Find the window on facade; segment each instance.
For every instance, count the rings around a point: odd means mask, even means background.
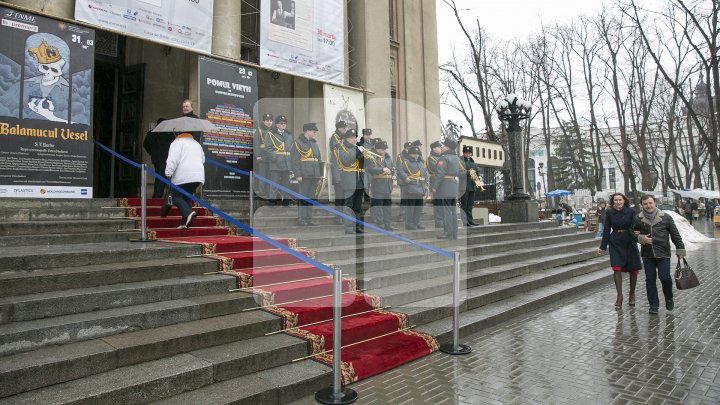
[[[482,148],[482,158],[486,158],[486,149],[484,148]]]
[[[480,154],[480,148],[478,147],[475,148],[476,150],[475,156],[478,156],[479,158]]]
[[[616,189],[616,179],[615,168],[610,168],[609,170],[608,168],[609,185],[609,189],[614,190]]]
[[[503,160],[503,151],[499,151],[499,159],[502,160]]]
[[[497,150],[494,150],[493,153],[493,159],[496,160],[497,160],[498,156],[497,155]]]

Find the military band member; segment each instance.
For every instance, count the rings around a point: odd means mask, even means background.
[[[427,172],[423,162],[420,159],[420,148],[417,146],[411,146],[408,150],[408,158],[401,164],[397,173],[399,182],[405,184],[406,192],[405,205],[406,203],[405,216],[405,230],[425,229],[420,223],[420,221],[425,189],[424,187],[427,176]]]
[[[472,212],[477,188],[469,172],[472,171],[479,175],[479,169],[472,158],[473,146],[463,146],[462,152],[463,152],[462,162],[463,166],[463,172],[464,182],[464,192],[461,192],[460,204],[461,212],[461,217],[463,224],[467,227],[476,226],[480,224],[473,222],[473,216]],[[463,188],[461,183],[461,189]]]
[[[290,152],[293,142],[293,136],[287,129],[287,120],[284,115],[280,115],[275,118],[275,128],[266,137],[266,152],[269,168],[271,181],[286,188],[290,188],[290,181],[291,161]],[[289,196],[273,185],[269,185],[269,196],[271,205],[278,205],[282,199],[282,206],[288,206],[290,202]]]
[[[335,209],[341,211],[345,201],[344,194],[342,187],[341,174],[339,170],[339,166],[334,159],[336,150],[342,145],[342,138],[347,131],[348,127],[347,123],[343,120],[336,122],[335,126],[336,130],[331,136],[329,141],[329,145],[331,168],[333,187],[335,198]],[[342,223],[342,219],[338,218],[339,223]]]
[[[361,150],[356,146],[357,140],[356,134],[354,130],[349,130],[342,135],[343,141],[338,149],[335,150],[335,161],[338,165],[338,170],[340,174],[340,180],[342,189],[344,193],[344,213],[361,221],[362,215],[361,207],[364,190],[364,159]],[[365,233],[362,225],[344,218],[343,223],[346,234],[359,233]]]
[[[391,196],[393,185],[395,169],[390,155],[386,153],[388,148],[387,142],[381,140],[377,140],[374,144],[374,152],[381,156],[381,159],[366,159],[365,163],[366,167],[366,171],[370,180],[371,200],[371,207],[372,217],[376,225],[390,231],[397,230],[392,225],[391,207],[392,203]]]
[[[442,144],[437,140],[430,145],[431,151],[426,162],[426,166],[429,177],[429,183],[432,184],[437,175],[437,162],[440,157]],[[443,228],[443,223],[441,209],[440,199],[435,196],[433,192],[433,219],[434,217],[435,228]]]
[[[398,177],[398,185],[400,189],[401,194],[400,205],[400,221],[404,221],[405,217],[406,205],[406,189],[405,184],[401,182]],[[412,146],[412,142],[405,142],[403,148],[403,149],[397,157],[395,162],[396,166],[396,173],[398,173],[402,164],[408,157],[407,153],[409,148]]]
[[[362,129],[362,136],[360,140],[359,140],[357,144],[358,146],[362,146],[371,150],[374,148],[374,144],[375,140],[372,137],[372,133],[373,133],[371,128],[366,128]]]
[[[462,164],[456,152],[457,142],[451,139],[446,139],[443,143],[441,150],[441,155],[436,164],[437,170],[437,174],[431,186],[435,196],[441,200],[444,233],[437,237],[441,239],[458,239],[458,233],[456,209],[456,205],[459,181],[458,178],[461,174],[462,168]]]
[[[253,141],[253,155],[254,159],[253,168],[254,172],[263,176],[268,176],[268,161],[265,154],[267,136],[272,130],[274,116],[269,113],[265,113],[262,117],[262,122],[255,130]],[[262,198],[268,198],[268,185],[262,181],[257,181],[254,186],[255,193]]]
[[[315,197],[315,193],[318,181],[322,176],[321,154],[316,140],[318,129],[316,123],[307,123],[303,125],[303,132],[295,141],[291,150],[291,154],[292,170],[299,185],[299,193],[303,196],[312,199]],[[314,226],[319,225],[312,220],[313,216],[312,207],[310,203],[301,200],[298,204],[298,222],[300,226]]]

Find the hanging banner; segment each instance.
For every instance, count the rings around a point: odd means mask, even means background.
[[[200,96],[199,101],[200,116],[212,122],[219,128],[219,132],[204,132],[201,142],[207,157],[235,168],[246,171],[252,171],[252,159],[254,126],[251,114],[258,98],[257,87],[257,73],[255,69],[212,59],[207,57],[199,57]],[[220,168],[211,164],[206,164],[206,181],[203,188],[206,197],[212,199],[228,199],[249,196],[249,178]]]
[[[343,0],[273,0],[261,2],[260,45],[260,65],[270,69],[286,72],[293,75],[340,84],[345,84],[345,67],[344,4]]]
[[[206,53],[211,53],[214,0],[108,0],[104,1],[96,0],[75,0],[75,18],[80,21],[147,39]]]
[[[0,197],[51,198],[93,198],[93,171],[92,106],[95,32],[89,29],[31,14],[0,7],[0,133]]]

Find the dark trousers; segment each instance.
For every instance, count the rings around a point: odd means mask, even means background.
[[[392,225],[392,214],[391,210],[392,202],[390,194],[374,194],[374,195],[371,201],[371,208],[373,221],[380,227],[388,227]]]
[[[405,203],[406,197],[405,185],[400,185],[401,196],[399,214],[402,220],[405,217],[406,207]]]
[[[182,217],[180,225],[184,225],[186,220],[188,216],[192,211],[192,200],[174,189],[172,189],[171,194],[173,203],[177,206],[181,213]],[[194,183],[188,183],[177,185],[175,185],[190,194],[194,194],[200,184],[198,181]]]
[[[344,200],[344,213],[349,216],[353,217],[354,216],[357,220],[362,221],[362,210],[361,212],[362,201],[364,194],[364,189],[356,189],[353,193]],[[345,231],[352,231],[356,229],[362,229],[363,226],[347,219],[343,219],[343,223]]]
[[[465,191],[461,198],[460,203],[462,220],[464,225],[468,225],[468,224],[473,222],[473,218],[472,211],[474,203],[475,191]]]
[[[423,194],[417,194],[407,193],[405,200],[405,226],[415,226],[420,225],[420,221],[421,213],[423,205]]]
[[[270,187],[267,183],[256,178],[253,186],[255,195],[261,198],[268,198],[268,190]],[[264,177],[268,176],[269,169],[267,163],[263,160],[255,160],[253,168],[254,173],[260,175]]]
[[[319,179],[317,178],[311,178],[303,177],[303,181],[299,183],[299,194],[310,199],[314,199],[315,193]],[[306,222],[311,221],[313,217],[312,209],[313,205],[300,199],[298,206],[298,220],[301,222]]]
[[[691,225],[693,221],[692,212],[688,213],[689,212],[685,212],[685,216],[687,220],[688,220]]]
[[[443,225],[441,202],[441,200],[434,197],[433,202],[433,212],[434,222],[436,227],[442,227]]]
[[[273,184],[268,185],[268,198],[274,202],[279,203],[281,199],[284,205],[289,204],[289,195],[286,193],[281,191]],[[274,170],[270,172],[270,180],[275,183],[284,187],[290,189],[289,176],[289,171],[278,171]]]
[[[152,198],[162,198],[164,192],[167,185],[159,179],[155,178],[154,188],[153,191]],[[155,172],[164,178],[169,180],[165,175],[165,171],[166,165],[164,164],[154,165]]]
[[[656,282],[659,275],[664,297],[667,300],[673,300],[673,280],[670,271],[671,258],[642,258],[646,279],[646,290],[650,308],[659,308],[659,300]]]
[[[457,215],[456,212],[456,198],[450,199],[441,199],[441,205],[443,216],[443,224],[444,234],[453,239],[457,239],[458,237]]]

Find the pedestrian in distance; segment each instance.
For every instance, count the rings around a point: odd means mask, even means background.
[[[172,183],[191,195],[195,193],[198,187],[202,186],[205,180],[205,176],[204,167],[205,157],[202,146],[198,143],[190,133],[179,133],[173,142],[170,147],[166,164],[165,175],[171,179]],[[190,228],[196,212],[192,210],[192,200],[178,191],[173,189],[171,193],[173,203],[177,206],[181,213],[182,217],[180,224],[177,228],[181,230]]]
[[[598,206],[596,210],[596,215],[598,219],[598,225],[597,238],[602,238],[604,226],[605,218],[606,218],[607,204],[604,200],[600,199],[602,200],[598,200]]]
[[[666,309],[669,311],[674,309],[673,288],[673,278],[670,273],[671,255],[670,239],[676,248],[676,255],[679,261],[686,256],[684,243],[673,218],[657,208],[655,198],[651,195],[643,195],[641,199],[642,211],[637,216],[634,229],[637,233],[637,241],[641,246],[641,256],[646,278],[646,290],[650,308],[649,314],[658,314],[659,300],[656,282],[659,276],[664,296]]]
[[[622,272],[630,273],[630,290],[628,298],[628,305],[635,306],[635,294],[637,277],[642,266],[636,240],[633,234],[633,228],[636,215],[635,211],[630,207],[628,198],[621,193],[616,193],[611,196],[612,207],[607,210],[603,228],[603,235],[600,247],[597,251],[598,256],[604,254],[609,246],[610,262],[613,272],[613,276],[617,294],[615,307],[620,308],[623,302],[622,285]]]
[[[170,132],[155,132],[149,131],[146,135],[143,146],[147,153],[150,155],[154,170],[157,174],[167,179],[165,175],[165,168],[170,146],[176,137]],[[152,198],[162,198],[166,187],[165,183],[155,178],[154,188]],[[164,118],[159,118],[156,123],[156,126],[165,120]]]

